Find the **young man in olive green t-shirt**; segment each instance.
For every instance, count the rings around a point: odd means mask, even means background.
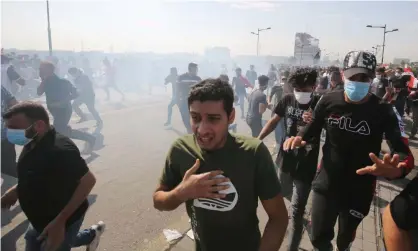
[[[260,141],[254,138],[228,134],[228,125],[234,122],[235,114],[233,104],[234,98],[233,91],[229,84],[218,79],[207,79],[194,86],[191,91],[188,100],[193,135],[186,135],[176,140],[169,151],[159,185],[153,197],[155,207],[159,210],[174,210],[185,201],[188,215],[191,219],[197,251],[229,251],[233,250],[246,251],[276,251],[280,248],[286,229],[288,220],[283,198],[280,193],[280,186],[274,165],[270,154],[266,146]],[[257,209],[259,197],[269,219],[262,238],[258,225]]]

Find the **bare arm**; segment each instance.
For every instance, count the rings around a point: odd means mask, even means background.
[[[272,199],[266,200],[261,200],[262,204],[269,218],[267,223],[262,237],[259,251],[278,251],[283,241],[286,231],[288,223],[288,215],[282,195],[278,195]]]
[[[274,114],[273,118],[270,119],[263,128],[258,137],[258,139],[262,140],[270,134],[277,126],[281,118],[281,117],[276,114]]]
[[[169,191],[168,187],[162,184],[160,184],[158,188],[156,190],[153,196],[154,208],[155,208],[160,211],[170,211],[174,210],[180,206],[184,201],[180,198],[178,191],[178,187],[170,191]]]
[[[88,171],[80,180],[78,185],[73,195],[70,200],[67,204],[59,214],[56,219],[61,222],[66,222],[67,220],[75,211],[82,203],[87,197],[90,193],[96,182],[96,178],[95,177],[91,171]]]
[[[385,209],[383,215],[383,228],[384,238],[386,246],[387,251],[398,251],[396,250],[412,251],[411,239],[408,232],[401,229],[397,226],[393,218],[390,209],[389,204]]]
[[[260,103],[259,106],[259,113],[262,114],[266,111],[267,107],[267,105],[262,103]]]

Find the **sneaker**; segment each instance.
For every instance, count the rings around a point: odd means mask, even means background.
[[[167,122],[163,125],[166,126],[170,126],[172,124],[169,122]]]
[[[99,221],[99,222],[91,227],[91,230],[95,232],[95,236],[91,243],[88,245],[86,251],[96,251],[98,247],[100,240],[101,236],[105,230],[105,224],[103,221]]]

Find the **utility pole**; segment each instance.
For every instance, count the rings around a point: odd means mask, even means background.
[[[257,48],[256,53],[257,51],[257,56],[259,56],[259,42],[260,32],[262,31],[269,30],[272,28],[270,27],[262,29],[259,28],[257,29],[257,33],[253,32],[250,33],[257,36]]]
[[[51,35],[50,20],[49,6],[49,2],[50,1],[46,0],[47,12],[47,17],[48,35],[49,51],[49,55],[52,56],[52,39]]]

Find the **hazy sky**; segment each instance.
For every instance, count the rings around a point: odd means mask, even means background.
[[[113,44],[113,51],[195,52],[203,53],[204,49],[211,46],[226,46],[230,48],[233,55],[242,54],[256,54],[256,36],[249,33],[260,28],[270,27],[273,29],[260,33],[260,54],[288,56],[292,55],[296,32],[307,32],[319,39],[320,47],[328,52],[344,54],[351,50],[371,50],[371,47],[383,42],[383,29],[374,29],[366,28],[366,24],[377,25],[387,24],[388,29],[398,28],[399,32],[389,33],[386,37],[387,45],[385,55],[390,61],[395,57],[405,57],[418,61],[418,2],[343,2],[339,1],[317,2],[239,1],[161,1],[157,0],[73,1],[50,0],[51,29],[54,49],[80,50],[83,46],[85,50],[96,49],[108,51]],[[3,48],[36,49],[48,49],[47,35],[46,6],[45,1],[2,1],[1,20],[1,42]]]

